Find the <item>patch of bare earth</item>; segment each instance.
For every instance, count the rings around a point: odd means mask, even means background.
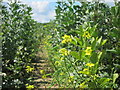
[[[40,74],[40,70],[44,70],[45,72],[45,74],[53,73],[53,71],[49,64],[50,63],[47,59],[46,61],[47,57],[47,53],[44,49],[43,51],[38,53],[37,55],[38,59],[35,63],[31,63],[33,64],[35,69],[34,74],[34,78],[33,76],[34,80],[34,84],[37,89],[42,88],[58,88],[58,85],[51,86],[52,79],[51,76],[47,76],[44,80],[42,77],[42,74]]]

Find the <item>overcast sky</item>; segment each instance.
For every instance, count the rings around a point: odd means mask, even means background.
[[[58,0],[18,0],[21,1],[23,3],[24,3],[32,7],[33,9],[33,18],[37,21],[43,23],[49,22],[51,20],[49,19],[54,19],[55,13],[54,8],[55,10],[56,3],[54,3]],[[115,0],[105,0],[105,2],[112,2]],[[8,0],[3,0],[5,2]],[[61,0],[60,0],[58,1],[63,1]],[[90,0],[89,0],[87,1],[92,1]]]

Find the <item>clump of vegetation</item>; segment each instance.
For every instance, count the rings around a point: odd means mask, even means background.
[[[3,88],[25,88],[32,89],[36,87],[33,84],[33,77],[32,72],[35,70],[33,65],[31,64],[34,60],[40,44],[44,45],[48,53],[48,59],[50,64],[54,71],[54,73],[49,74],[53,79],[51,86],[57,85],[61,88],[120,88],[120,78],[119,80],[120,74],[120,24],[119,26],[120,18],[120,3],[115,1],[115,5],[111,7],[104,3],[101,3],[97,1],[91,2],[83,2],[79,1],[77,5],[74,0],[69,0],[64,2],[57,2],[56,10],[56,19],[46,24],[42,24],[38,23],[31,18],[31,14],[32,8],[20,3],[16,2],[7,3],[8,6],[4,5],[0,2],[2,14],[1,35],[2,33],[2,60],[3,68],[2,66],[3,71],[6,75],[3,76]],[[40,75],[41,73],[43,80],[47,76],[44,70],[40,70]]]
[[[84,88],[119,88],[120,86],[119,85],[120,81],[118,77],[119,77],[119,73],[120,67],[119,69],[120,64],[119,59],[120,59],[119,46],[120,31],[118,30],[120,29],[119,24],[119,15],[120,3],[115,1],[115,5],[111,7],[104,3],[101,3],[97,1],[93,2],[78,2],[81,4],[77,5],[75,4],[74,0],[70,0],[72,1],[62,2],[58,2],[57,1],[58,5],[56,8],[56,19],[54,23],[56,23],[56,27],[55,25],[51,30],[52,34],[48,34],[52,37],[48,39],[48,45],[47,45],[49,53],[50,60],[54,69],[55,72],[52,76],[54,79],[53,85],[57,84],[62,88],[79,88],[77,87]]]
[[[31,14],[32,8],[27,6],[28,5],[21,4],[18,2],[10,2],[6,4],[2,3],[0,3],[1,7],[2,16],[1,20],[2,40],[2,72],[6,74],[7,75],[3,77],[3,88],[25,88],[27,83],[31,84],[33,83],[32,72],[34,70],[34,66],[32,66],[31,62],[35,59],[35,55],[37,51],[39,43],[39,36],[36,34],[38,30],[37,26],[37,22],[32,19]]]

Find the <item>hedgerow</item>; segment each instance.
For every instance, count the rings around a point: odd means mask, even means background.
[[[32,71],[34,71],[34,67],[31,63],[35,57],[36,53],[38,49],[38,46],[40,42],[39,37],[41,35],[37,36],[36,34],[38,30],[36,21],[32,19],[31,14],[32,16],[31,10],[32,12],[32,8],[27,6],[27,5],[19,3],[20,2],[12,2],[6,3],[1,2],[2,19],[1,19],[2,41],[2,71],[5,75],[3,77],[3,83],[2,87],[5,88],[22,88],[29,87],[29,84],[33,84],[33,77]]]
[[[46,48],[47,47],[48,48],[50,60],[55,71],[53,75],[51,76],[55,79],[53,79],[53,85],[57,84],[62,88],[79,88],[77,87],[84,88],[119,88],[120,86],[119,85],[120,81],[118,77],[119,77],[120,65],[119,58],[120,60],[119,45],[120,32],[119,29],[120,29],[119,24],[120,17],[119,16],[120,3],[116,1],[114,6],[108,6],[108,5],[104,3],[100,3],[99,1],[91,2],[81,2],[77,5],[74,0],[67,0],[69,1],[61,2],[57,2],[56,11],[56,18],[54,23],[56,23],[52,29],[51,27],[51,33],[48,39]]]

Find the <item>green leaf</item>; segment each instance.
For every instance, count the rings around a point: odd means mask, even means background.
[[[105,51],[112,52],[117,52],[117,51],[113,49],[109,50],[108,49]]]
[[[77,41],[76,37],[71,36],[71,37],[73,40],[71,42],[72,44],[77,45]]]
[[[82,40],[80,40],[80,38],[75,37],[75,38],[80,45],[82,46],[83,42],[82,44]]]
[[[71,51],[71,53],[70,51],[71,55],[77,59],[80,59],[80,57],[79,53],[75,51]]]
[[[103,45],[107,42],[107,38],[106,40],[102,40],[104,41],[100,44]]]
[[[113,74],[113,83],[115,83],[116,79],[120,76],[118,75],[120,74],[117,73]]]
[[[91,57],[91,62],[93,63],[97,63],[98,61],[97,54],[94,52]]]
[[[111,79],[109,78],[102,78],[97,82],[102,85],[102,86],[109,82]]]
[[[98,60],[100,60],[102,53],[101,51],[98,56]]]
[[[93,88],[96,88],[96,86],[95,82],[89,82],[89,87],[91,88],[95,87]]]
[[[102,37],[100,37],[97,42],[100,46],[100,44],[102,39]]]
[[[86,74],[87,75],[91,73],[88,71],[79,71],[78,73]]]
[[[95,38],[92,38],[91,42],[92,44],[93,49],[95,49],[96,45],[96,41]]]

